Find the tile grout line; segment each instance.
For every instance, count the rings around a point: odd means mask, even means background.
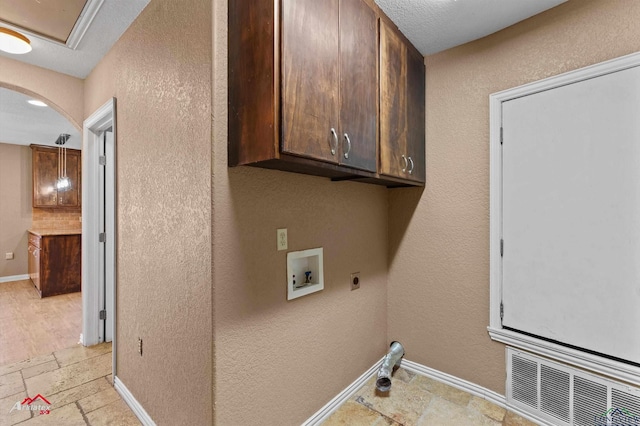
[[[431,406],[434,404],[434,400],[438,398],[438,395],[435,394],[429,391],[425,390],[426,393],[431,394],[431,396],[427,405],[424,410],[421,414],[417,421],[418,425],[420,422],[431,410]]]
[[[70,388],[62,390],[51,395],[54,396],[60,393],[69,391],[77,388],[86,384],[88,384],[97,381],[101,379],[100,377],[97,378],[88,382],[84,382]],[[85,397],[88,397],[93,395],[99,392],[96,392],[90,395],[86,395]],[[74,402],[70,402],[62,406],[63,407],[67,405],[71,404]]]
[[[29,397],[28,388],[27,390],[26,380],[24,379],[23,370],[24,369],[20,369],[19,372],[22,381],[23,387],[23,391],[27,398]],[[29,420],[33,418],[34,416],[33,411],[30,410],[30,415]]]
[[[80,412],[87,426],[91,426],[89,421],[84,411],[77,400],[76,399],[75,404],[76,406]]]
[[[378,414],[385,419],[389,420],[392,422],[401,426],[406,426],[402,423],[391,418],[383,413],[368,405],[359,401],[361,401],[361,396],[358,396],[355,400],[356,403],[360,405],[373,412]]]
[[[77,361],[67,364],[63,365],[65,366],[60,365],[54,351],[53,355],[59,365],[59,368],[65,368],[85,361],[102,356],[106,354],[111,353],[111,350],[107,352],[101,353],[96,355],[81,359]],[[63,348],[62,350],[69,349],[67,348]]]

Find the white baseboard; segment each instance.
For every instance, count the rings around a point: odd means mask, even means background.
[[[28,274],[24,274],[22,275],[18,275],[10,276],[0,277],[0,283],[10,282],[15,281],[27,280],[30,278]]]
[[[438,381],[469,393],[510,411],[524,418],[540,425],[549,426],[555,426],[545,420],[519,410],[517,407],[509,406],[507,404],[505,396],[473,383],[448,374],[425,366],[403,358],[400,365],[407,370],[412,372]],[[302,424],[302,426],[314,426],[319,425],[338,409],[365,384],[368,379],[375,376],[382,362],[382,358],[362,375]]]
[[[369,379],[375,375],[381,364],[383,358],[382,358],[377,362],[363,374],[324,406],[303,423],[302,426],[313,426],[320,425],[344,403],[360,389]]]
[[[114,378],[114,389],[118,392],[140,421],[143,425],[148,426],[156,426],[155,422],[151,418],[141,405],[135,398],[122,382],[116,375]]]

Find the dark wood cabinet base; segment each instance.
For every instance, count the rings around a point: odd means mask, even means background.
[[[63,235],[39,235],[29,232],[29,275],[41,297],[45,297],[81,291],[81,234]]]

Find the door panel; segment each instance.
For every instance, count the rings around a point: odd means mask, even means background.
[[[28,269],[29,275],[31,280],[38,290],[40,289],[40,269],[39,254],[40,248],[33,245],[29,244],[28,249]]]
[[[99,308],[106,311],[106,275],[105,252],[106,241],[99,244],[98,251],[98,276],[99,298]],[[106,233],[105,226],[105,167],[99,167],[98,172],[98,228],[100,233]],[[99,341],[103,342],[107,341],[105,337],[106,333],[106,320],[102,318],[99,322]],[[105,145],[106,131],[101,136],[98,143],[98,156],[105,156]]]
[[[57,150],[50,150],[46,151],[42,150],[34,149],[32,153],[33,155],[33,166],[34,170],[33,181],[33,207],[56,207],[58,202],[57,197],[57,191],[54,185],[58,177],[58,159]]]
[[[407,50],[399,36],[385,22],[381,20],[380,31],[380,162],[380,173],[395,176],[404,177],[408,176],[403,170],[409,165],[401,156],[406,155],[407,139]]]
[[[408,91],[407,96],[408,100],[407,111],[407,144],[406,148],[407,154],[412,160],[410,166],[413,165],[412,173],[404,175],[409,179],[425,182],[425,174],[425,73],[424,58],[418,55],[407,52],[407,87]]]
[[[339,14],[338,0],[282,0],[282,32],[283,36],[282,79],[282,152],[333,162],[337,162],[337,152],[331,154],[331,145],[335,143],[330,129],[338,130],[339,95],[338,90],[339,79],[337,58],[339,50]]]
[[[340,0],[340,146],[339,163],[349,166],[375,172],[377,164],[377,130],[376,126],[378,98],[377,67],[377,18],[373,10],[361,0]],[[345,133],[349,135],[350,145],[346,142]],[[348,159],[343,155],[348,152]]]
[[[80,177],[81,171],[80,156],[76,153],[67,151],[66,158],[66,173],[70,180],[71,186],[66,190],[58,192],[58,205],[68,207],[80,206]]]
[[[104,297],[105,303],[104,308],[107,313],[107,319],[105,322],[105,341],[109,342],[113,340],[113,336],[115,293],[115,271],[113,265],[115,265],[115,243],[114,238],[107,238],[104,257],[105,267],[105,284]],[[114,168],[106,168],[104,176],[103,194],[101,210],[104,209],[104,230],[108,233],[110,229],[114,231],[111,233],[115,236],[114,198],[115,194],[115,183]],[[104,132],[104,154],[108,162],[115,162],[114,134],[112,128]]]

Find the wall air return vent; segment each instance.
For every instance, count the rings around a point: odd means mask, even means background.
[[[511,370],[512,374],[510,383],[514,400],[521,402],[535,408],[538,408],[538,393],[537,389],[538,375],[538,365],[535,361],[531,361],[514,354],[511,359],[512,363]]]
[[[611,422],[611,416],[623,416],[627,424],[640,425],[640,389],[600,376],[596,375],[507,347],[507,402],[508,406],[533,417],[543,424],[587,426],[617,424],[615,420]]]

